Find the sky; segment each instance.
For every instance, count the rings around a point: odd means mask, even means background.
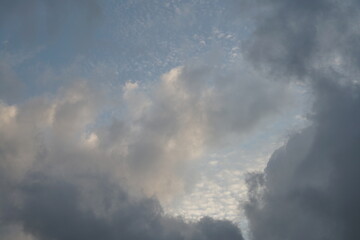
[[[0,238],[6,240],[158,239],[199,240],[231,239],[248,240],[281,240],[288,239],[341,240],[360,239],[360,192],[357,185],[360,181],[360,125],[359,75],[360,57],[360,3],[355,0],[164,0],[0,0]]]

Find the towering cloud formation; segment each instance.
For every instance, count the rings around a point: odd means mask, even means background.
[[[37,97],[22,104],[12,105],[0,103],[0,151],[1,155],[0,168],[1,177],[0,190],[2,197],[0,201],[0,211],[2,230],[1,237],[13,238],[8,229],[24,229],[17,234],[29,234],[36,239],[96,239],[100,238],[113,239],[216,239],[220,238],[243,239],[239,230],[234,224],[227,221],[217,221],[207,217],[197,223],[186,223],[179,219],[165,216],[158,201],[154,196],[164,199],[179,191],[183,191],[188,162],[200,156],[206,145],[208,128],[214,127],[202,118],[202,114],[209,115],[206,105],[202,106],[189,89],[181,85],[187,82],[182,76],[182,69],[175,69],[167,75],[153,88],[147,89],[151,94],[146,94],[137,83],[126,83],[123,90],[120,109],[126,112],[123,117],[113,121],[109,125],[97,127],[93,125],[99,122],[103,124],[108,121],[101,116],[104,99],[100,93],[81,81],[59,91],[55,96]],[[195,92],[203,92],[202,87]],[[192,100],[193,105],[188,102],[188,98]],[[227,106],[220,104],[221,109]]]
[[[312,118],[314,122],[312,126],[293,136],[286,145],[275,152],[271,158],[264,173],[252,176],[249,180],[250,202],[246,207],[247,215],[250,221],[254,239],[304,239],[357,239],[360,235],[358,227],[360,193],[355,186],[360,179],[358,173],[359,165],[359,151],[358,144],[360,140],[359,124],[360,116],[359,107],[360,102],[358,96],[359,86],[352,86],[340,87],[335,83],[323,82],[319,87],[316,108],[317,112]]]
[[[23,104],[10,106],[4,103],[0,104],[0,157],[0,191],[2,196],[0,203],[1,238],[20,238],[26,236],[35,240],[65,239],[188,239],[243,239],[239,229],[233,223],[206,218],[194,223],[185,223],[183,220],[165,215],[157,199],[151,195],[162,197],[167,192],[179,190],[173,182],[181,184],[183,176],[180,167],[184,167],[187,160],[196,157],[198,144],[203,145],[202,130],[200,129],[201,141],[184,130],[185,126],[192,128],[191,121],[194,113],[184,112],[185,124],[176,110],[173,114],[163,115],[156,111],[161,102],[166,112],[171,110],[166,108],[167,102],[182,104],[176,101],[177,95],[173,92],[168,96],[162,87],[156,88],[165,99],[156,103],[155,109],[142,109],[143,105],[154,103],[140,93],[135,94],[137,83],[127,83],[124,88],[124,100],[129,108],[128,119],[116,121],[107,127],[90,127],[98,116],[101,97],[83,82],[79,82],[67,89],[61,90],[56,96],[35,98]],[[182,152],[172,145],[172,141],[181,146]],[[169,81],[168,76],[164,76],[164,82]],[[177,74],[172,81],[179,81]],[[193,112],[187,107],[180,109]],[[144,117],[142,111],[145,111],[148,118]]]
[[[265,239],[273,240],[284,239],[341,239],[347,240],[359,238],[360,194],[356,184],[360,181],[359,174],[360,110],[358,70],[359,66],[359,45],[360,33],[356,23],[359,22],[359,1],[330,1],[325,0],[307,1],[256,1],[256,6],[263,7],[256,24],[258,24],[253,36],[247,43],[248,56],[257,64],[261,65],[280,79],[304,81],[311,86],[315,99],[313,112],[309,117],[313,122],[311,126],[291,137],[286,145],[273,153],[264,173],[253,174],[248,178],[249,194],[249,201],[245,208],[250,224],[252,239],[256,240]]]
[[[259,73],[248,68],[223,68],[209,64],[194,64],[190,66],[174,68],[150,85],[139,82],[125,82],[115,98],[116,107],[112,107],[113,102],[102,92],[95,89],[84,80],[77,80],[74,76],[74,83],[60,89],[56,93],[38,96],[21,103],[10,105],[5,94],[1,96],[4,101],[0,103],[0,191],[3,197],[0,201],[0,213],[2,226],[1,237],[14,239],[26,236],[37,240],[96,239],[243,239],[240,231],[233,223],[206,218],[194,223],[188,223],[164,214],[158,201],[164,201],[184,191],[187,185],[192,182],[189,167],[194,160],[201,157],[208,147],[215,147],[231,134],[239,135],[248,131],[279,111],[288,97],[288,88],[282,84],[269,82]],[[117,113],[109,118],[109,108]],[[72,74],[65,73],[65,78]]]
[[[207,147],[213,147],[233,133],[239,136],[280,110],[288,96],[287,86],[265,80],[261,74],[248,68],[225,68],[207,64],[194,65],[175,68],[150,85],[139,82],[126,82],[116,97],[116,108],[112,107],[104,93],[95,89],[84,80],[76,80],[69,86],[63,87],[53,94],[46,94],[29,99],[22,103],[9,105],[5,95],[0,105],[0,190],[3,197],[0,201],[0,211],[2,227],[1,238],[28,235],[35,239],[44,240],[117,238],[130,239],[242,239],[242,235],[233,223],[206,218],[194,223],[188,223],[164,215],[157,199],[163,200],[182,192],[188,183],[188,167],[193,160],[202,156]],[[109,119],[109,108],[117,113]],[[72,74],[65,73],[66,78]]]
[[[34,0],[3,0],[0,9],[0,24],[7,37],[2,44],[0,67],[0,175],[0,239],[24,240],[139,239],[244,239],[235,224],[206,217],[197,222],[187,223],[181,219],[165,215],[158,200],[184,189],[187,163],[200,156],[204,148],[217,137],[217,133],[206,134],[222,121],[218,118],[214,124],[203,118],[222,111],[232,111],[236,105],[236,100],[226,96],[230,90],[225,83],[223,90],[214,94],[207,85],[214,79],[202,80],[212,75],[200,70],[184,68],[174,69],[150,87],[144,87],[141,83],[127,82],[117,94],[115,111],[119,115],[113,116],[105,110],[111,105],[100,91],[94,90],[87,81],[67,73],[56,76],[73,83],[51,93],[40,90],[41,94],[35,97],[28,98],[38,93],[31,85],[39,83],[39,79],[32,81],[28,75],[25,81],[20,77],[28,66],[28,62],[19,67],[26,60],[32,61],[32,56],[22,56],[14,61],[8,61],[7,45],[22,54],[21,50],[33,45],[48,48],[47,56],[38,60],[53,58],[56,65],[63,50],[68,52],[74,42],[88,43],[84,36],[92,22],[99,14],[99,7],[96,1],[80,0],[72,1]],[[233,122],[233,127],[244,129],[277,111],[278,102],[282,97],[282,86],[271,88],[261,88],[265,95],[258,113],[254,110],[255,121],[245,120],[236,127],[233,114],[226,121]],[[31,93],[23,98],[15,98],[13,93],[23,84],[29,86]],[[215,109],[205,103],[209,98],[218,103]],[[49,84],[54,79],[45,71],[44,75]],[[249,101],[249,106],[244,108],[245,112],[258,102]],[[235,77],[225,75],[229,83],[233,84]],[[272,96],[279,96],[277,101],[271,103]],[[36,66],[29,64],[36,73]],[[248,94],[244,99],[252,99]],[[225,134],[230,130],[224,128]],[[252,83],[248,82],[251,89]]]

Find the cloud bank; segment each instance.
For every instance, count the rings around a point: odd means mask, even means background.
[[[191,183],[185,180],[189,163],[201,155],[207,140],[207,129],[212,126],[201,118],[201,114],[207,114],[206,109],[201,107],[200,100],[192,101],[193,105],[185,100],[197,97],[199,92],[192,93],[183,86],[182,67],[168,72],[147,95],[138,83],[127,82],[123,87],[123,91],[120,99],[121,109],[126,112],[122,118],[110,119],[110,124],[105,124],[108,120],[101,115],[106,97],[80,80],[67,88],[60,89],[56,94],[33,98],[21,104],[11,105],[2,102],[0,106],[0,145],[1,161],[0,167],[1,179],[0,190],[3,197],[0,202],[1,237],[6,238],[27,237],[31,239],[116,239],[120,237],[124,239],[217,239],[222,238],[243,239],[239,229],[231,222],[204,218],[198,222],[186,223],[182,220],[165,215],[157,199],[165,200],[177,193],[184,191],[184,184]]]
[[[131,81],[124,83],[115,98],[83,79],[74,78],[74,82],[52,94],[46,93],[16,104],[8,104],[5,94],[0,105],[0,153],[1,192],[5,197],[0,203],[3,238],[29,237],[35,239],[96,239],[100,238],[115,239],[120,237],[127,239],[243,239],[240,230],[232,222],[216,220],[207,217],[197,222],[187,223],[182,220],[164,215],[160,204],[186,191],[193,184],[196,174],[190,166],[209,148],[216,148],[233,136],[241,136],[281,111],[290,94],[287,86],[267,81],[261,74],[250,67],[227,68],[206,64],[196,63],[173,69],[151,84]],[[72,76],[66,72],[63,77]]]
[[[358,82],[359,46],[356,40],[360,38],[360,33],[354,23],[358,22],[359,6],[357,1],[283,1],[256,1],[255,6],[262,6],[261,13],[258,12],[254,34],[246,44],[247,53],[252,62],[266,69],[274,76],[286,81],[301,81],[311,86],[315,102],[309,118],[312,122],[311,126],[291,136],[286,145],[274,152],[264,172],[250,174],[248,179],[249,201],[244,207],[249,221],[252,239],[356,239],[360,237],[360,232],[357,227],[359,216],[359,192],[356,186],[359,181],[358,166],[359,152],[358,147],[359,139],[359,86]]]

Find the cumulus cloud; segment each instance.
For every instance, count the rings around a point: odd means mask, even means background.
[[[359,137],[359,101],[358,96],[359,86],[343,87],[339,88],[336,83],[323,82],[319,90],[316,108],[317,112],[313,117],[313,125],[292,136],[286,145],[275,152],[270,159],[264,173],[252,175],[249,179],[249,194],[250,200],[245,209],[249,219],[254,239],[305,239],[357,239],[360,233],[357,227],[359,215],[359,206],[360,194],[355,185],[360,180],[357,173],[359,153],[358,147]]]
[[[1,202],[0,213],[7,233],[23,227],[24,232],[18,236],[32,236],[36,239],[79,239],[100,236],[111,238],[122,236],[131,239],[167,239],[174,234],[181,239],[216,239],[221,238],[242,239],[239,229],[229,222],[205,218],[199,222],[190,224],[164,215],[157,200],[166,201],[183,192],[193,181],[192,162],[201,157],[208,147],[215,147],[232,135],[242,135],[282,109],[282,102],[289,97],[289,89],[283,85],[266,81],[259,75],[245,67],[237,70],[225,69],[212,65],[194,65],[175,68],[150,85],[139,82],[125,82],[114,104],[103,91],[95,88],[84,80],[77,80],[53,94],[44,94],[13,105],[3,102],[0,106],[0,153],[1,191],[6,197]],[[122,196],[120,200],[110,200],[113,187]],[[117,112],[112,117],[107,106],[116,106],[110,110]],[[104,191],[91,187],[100,183]],[[63,217],[67,223],[60,227]],[[106,180],[95,180],[107,175]]]
[[[124,90],[124,96],[128,111],[125,115],[129,118],[116,123],[126,129],[130,144],[126,148],[127,165],[136,171],[143,168],[151,170],[141,174],[144,178],[149,173],[149,178],[154,180],[161,176],[161,184],[158,188],[163,189],[167,185],[170,189],[179,189],[185,187],[177,184],[182,184],[187,163],[202,156],[209,146],[215,147],[231,135],[242,135],[258,124],[281,110],[283,106],[282,101],[289,98],[289,92],[287,87],[279,84],[268,82],[255,74],[249,74],[249,70],[244,69],[237,71],[224,70],[213,66],[185,66],[174,69],[163,75],[160,81],[144,91],[140,83],[126,83]],[[119,135],[127,135],[122,132],[110,131],[107,135],[112,139],[124,140]],[[111,148],[118,142],[112,141],[106,146]],[[147,180],[153,189],[158,185]]]
[[[288,81],[301,81],[311,86],[314,97],[312,112],[308,117],[312,122],[311,126],[293,135],[285,145],[273,153],[264,172],[250,174],[248,180],[249,200],[245,207],[253,239],[358,239],[360,233],[357,226],[359,215],[359,192],[356,187],[358,181],[359,135],[359,86],[358,82],[359,46],[354,40],[359,38],[360,34],[354,23],[358,21],[359,13],[358,1],[320,1],[256,1],[255,4],[261,11],[252,10],[256,17],[254,33],[245,46],[249,58],[255,64],[269,70],[270,75]]]
[[[69,88],[61,90],[56,96],[35,98],[21,105],[9,105],[1,103],[0,129],[1,133],[1,179],[0,190],[3,197],[0,202],[1,230],[1,238],[56,239],[96,239],[100,238],[115,239],[121,238],[126,239],[204,239],[224,238],[243,239],[239,230],[233,223],[206,218],[196,223],[186,223],[182,220],[165,216],[158,201],[143,194],[134,194],[128,187],[147,188],[147,180],[155,183],[176,173],[174,167],[170,167],[168,175],[163,174],[156,179],[155,174],[150,177],[147,171],[152,172],[156,169],[151,165],[171,165],[171,158],[158,153],[163,147],[148,140],[126,138],[136,133],[124,131],[127,135],[116,135],[120,131],[115,122],[109,128],[117,130],[112,148],[105,146],[110,140],[99,132],[87,134],[88,128],[93,122],[99,110],[98,105],[100,97],[94,99],[95,93],[82,83],[78,83]],[[144,136],[144,138],[151,138],[145,130]],[[123,169],[124,163],[132,165]],[[121,145],[122,141],[126,146],[125,151]],[[155,157],[148,154],[155,151]],[[188,157],[185,149],[185,154],[180,156]],[[145,174],[143,178],[136,174]],[[145,160],[150,156],[149,163]],[[128,145],[130,150],[126,150]]]
[[[244,12],[248,11],[252,16],[254,27],[253,36],[246,41],[245,46],[248,58],[258,65],[262,66],[278,77],[289,80],[295,77],[299,79],[306,79],[315,72],[322,72],[338,74],[338,80],[345,79],[353,81],[352,77],[357,73],[359,61],[359,48],[355,40],[359,38],[359,32],[357,28],[353,23],[359,21],[358,8],[358,2],[350,0],[341,2],[328,0],[304,1],[260,1],[239,1],[247,4],[242,6]]]
[[[227,221],[214,220],[210,218],[204,218],[196,223],[186,223],[179,218],[174,218],[164,215],[158,202],[152,198],[132,198],[122,189],[108,181],[106,177],[96,176],[82,176],[82,181],[88,184],[81,186],[71,181],[47,176],[40,173],[32,173],[14,188],[5,193],[12,195],[9,199],[7,206],[2,213],[2,229],[7,229],[1,237],[20,236],[41,240],[54,239],[97,239],[101,238],[110,239],[217,239],[243,239],[239,230],[234,224]],[[17,236],[13,233],[15,228]]]
[[[281,102],[288,97],[287,88],[279,84],[274,84],[243,71],[218,73],[222,70],[211,66],[201,67],[181,67],[171,70],[151,86],[135,82],[128,82],[124,84],[118,103],[114,111],[121,111],[121,115],[110,122],[102,117],[104,105],[108,103],[104,94],[91,87],[84,81],[78,81],[66,88],[61,88],[57,94],[33,98],[22,104],[14,105],[2,104],[2,128],[4,145],[11,145],[11,155],[5,147],[3,162],[7,162],[19,173],[27,170],[36,161],[40,161],[38,154],[56,172],[65,165],[75,171],[76,166],[94,169],[102,169],[121,179],[127,179],[129,185],[133,185],[150,196],[154,194],[162,195],[184,190],[185,186],[184,177],[187,173],[187,164],[200,157],[209,145],[213,147],[230,135],[241,135],[268,117],[281,110]],[[67,160],[71,155],[75,160]],[[40,167],[44,164],[34,164]],[[13,177],[19,175],[11,173]]]
[[[243,239],[240,230],[232,223],[206,217],[195,223],[165,215],[160,204],[183,192],[191,185],[196,174],[192,169],[193,163],[209,149],[216,149],[234,137],[242,136],[277,114],[291,101],[289,83],[300,82],[311,88],[315,103],[309,118],[312,122],[311,126],[290,137],[286,145],[273,154],[264,172],[248,175],[249,200],[245,207],[252,239],[358,239],[360,234],[357,228],[359,194],[356,188],[357,176],[359,104],[358,94],[359,54],[358,42],[360,33],[355,23],[359,20],[358,2],[354,0],[337,1],[329,0],[299,1],[231,1],[242,8],[242,14],[250,15],[252,33],[243,44],[244,58],[235,64],[229,63],[225,66],[217,60],[207,58],[174,68],[152,82],[127,81],[110,97],[106,94],[114,89],[100,91],[97,85],[66,74],[66,83],[71,83],[53,92],[15,102],[13,92],[21,94],[17,68],[3,60],[0,65],[0,85],[8,90],[0,90],[0,191],[0,237],[6,239],[57,240],[74,239]],[[100,12],[96,1],[67,1],[61,2],[35,0],[25,4],[20,1],[3,1],[4,7],[0,11],[0,24],[15,30],[14,39],[21,41],[18,33],[25,35],[26,41],[43,31],[50,39],[53,35],[66,33],[77,38],[77,30],[87,29]],[[15,16],[20,16],[16,23],[7,23]],[[47,24],[38,25],[48,14]],[[74,19],[80,20],[68,29]],[[45,73],[43,78],[52,78]],[[38,15],[39,8],[44,14]]]

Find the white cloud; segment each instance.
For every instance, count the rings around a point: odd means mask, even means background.
[[[44,171],[53,175],[76,179],[78,175],[103,173],[111,177],[114,182],[127,187],[132,194],[155,195],[165,203],[190,188],[196,178],[191,167],[196,159],[202,158],[209,148],[217,149],[223,141],[233,135],[242,135],[268,117],[276,114],[282,107],[282,102],[288,98],[288,88],[266,81],[259,75],[254,77],[251,69],[244,65],[239,69],[235,67],[226,69],[213,65],[195,63],[190,66],[182,66],[173,69],[151,84],[144,84],[140,82],[127,82],[122,86],[122,90],[116,99],[107,99],[103,92],[93,87],[84,80],[77,80],[52,95],[39,96],[15,106],[1,105],[1,112],[0,140],[3,146],[12,146],[1,150],[5,155],[1,168],[8,169],[9,175],[18,181],[32,171]],[[120,113],[106,121],[101,117],[104,111],[109,111],[108,105],[115,111]],[[212,212],[217,207],[209,206]]]

